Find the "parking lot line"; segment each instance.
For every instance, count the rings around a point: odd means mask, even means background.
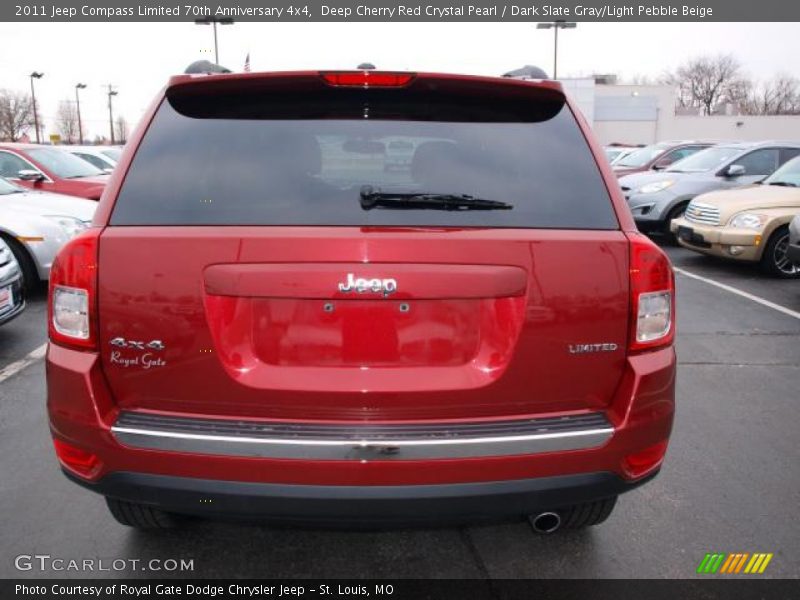
[[[672,268],[677,273],[704,282],[768,307],[794,318],[800,320],[800,312],[796,311],[736,288],[709,278],[703,277],[677,267]]]
[[[35,349],[23,358],[8,365],[0,370],[0,383],[14,375],[45,356],[47,344],[45,343]]]

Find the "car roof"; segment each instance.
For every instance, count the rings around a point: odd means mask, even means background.
[[[671,147],[686,145],[702,144],[703,145],[718,145],[726,142],[719,140],[689,139],[684,140],[663,140],[655,143],[652,145],[667,145]],[[738,143],[737,141],[732,143]]]
[[[60,145],[25,143],[0,142],[0,148],[15,151],[28,151],[36,149],[47,149],[62,150],[66,148]]]
[[[88,152],[102,152],[103,149],[112,148],[114,147],[110,146],[103,146],[81,145],[60,145],[56,147],[58,148],[70,151],[76,151],[76,150]]]
[[[4,148],[14,150],[28,150],[37,148],[42,147],[51,147],[46,145],[29,143],[7,142],[0,142],[0,148]]]
[[[720,142],[716,145],[731,148],[737,148],[743,150],[748,150],[763,147],[771,147],[776,146],[800,148],[800,142],[787,140],[763,140],[763,141],[741,142]]]

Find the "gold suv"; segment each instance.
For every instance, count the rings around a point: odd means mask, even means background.
[[[800,265],[792,261],[787,254],[789,246],[789,224],[793,217],[800,214],[800,156],[790,161],[758,184],[733,190],[711,192],[697,197],[691,201],[682,217],[672,220],[670,230],[682,246],[701,253],[741,261],[758,262],[764,271],[777,277],[788,278],[800,277]]]

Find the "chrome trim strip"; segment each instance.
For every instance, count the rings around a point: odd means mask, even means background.
[[[444,458],[519,455],[559,451],[586,449],[602,445],[609,440],[615,430],[611,426],[546,433],[534,433],[522,435],[465,437],[449,439],[342,439],[334,440],[214,435],[115,426],[111,430],[119,443],[130,447],[168,451],[231,456],[320,460],[412,460]]]

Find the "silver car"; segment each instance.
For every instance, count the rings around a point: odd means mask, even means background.
[[[645,232],[660,232],[669,234],[669,223],[684,213],[687,205],[697,195],[711,191],[735,188],[762,180],[791,158],[800,155],[800,142],[774,142],[761,142],[721,144],[701,151],[675,163],[664,171],[634,174],[621,177],[619,182],[639,229]]]
[[[12,252],[6,243],[0,238],[0,325],[4,324],[20,314],[25,308],[24,288],[20,268]]]
[[[26,287],[30,289],[40,281],[48,279],[51,265],[56,254],[64,244],[87,227],[92,220],[98,202],[77,197],[34,191],[16,185],[0,177],[0,237],[9,247],[20,266]]]
[[[122,152],[122,147],[118,146],[91,146],[63,145],[58,147],[82,159],[103,171],[110,174],[116,166]]]

